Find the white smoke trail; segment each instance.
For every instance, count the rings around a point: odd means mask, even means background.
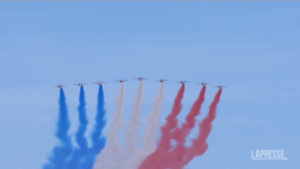
[[[116,102],[116,104],[115,111],[113,115],[113,119],[109,129],[106,135],[107,140],[104,148],[101,153],[97,156],[97,158],[93,167],[93,169],[111,169],[111,167],[114,162],[112,159],[114,154],[118,154],[118,150],[119,152],[121,148],[121,143],[120,139],[119,134],[121,130],[123,122],[122,118],[124,101],[124,86],[122,82],[121,84]]]
[[[125,129],[125,133],[124,137],[125,141],[124,147],[120,152],[120,154],[115,155],[114,161],[118,161],[112,168],[117,169],[124,168],[124,165],[127,160],[131,157],[138,147],[139,141],[139,131],[141,124],[141,120],[140,115],[142,108],[142,90],[143,86],[142,81],[140,81],[135,97],[132,111],[130,115],[129,121]]]
[[[160,115],[162,106],[163,92],[164,86],[162,82],[161,85],[155,98],[152,109],[148,116],[147,115],[147,120],[144,132],[142,145],[134,154],[131,159],[127,161],[124,168],[129,169],[136,169],[147,156],[155,151],[156,147],[156,143],[155,138],[156,133],[159,128],[160,124]]]

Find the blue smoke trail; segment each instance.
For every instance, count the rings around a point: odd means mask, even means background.
[[[56,136],[59,139],[60,145],[54,147],[52,151],[52,155],[48,158],[49,162],[49,163],[43,166],[43,169],[63,169],[65,165],[66,160],[72,151],[72,146],[70,138],[68,135],[68,131],[70,127],[70,124],[68,116],[68,112],[67,108],[66,101],[63,89],[60,89],[59,104],[59,119],[58,117]]]
[[[68,163],[66,168],[69,169],[77,169],[80,162],[80,160],[84,158],[87,152],[88,147],[87,142],[87,140],[84,135],[86,131],[88,122],[86,114],[86,110],[85,105],[86,107],[85,97],[85,93],[83,88],[81,85],[80,89],[79,100],[78,112],[79,118],[79,127],[77,132],[75,135],[76,141],[78,145],[78,148],[74,149],[74,150]]]
[[[103,137],[101,137],[102,131],[106,124],[105,115],[105,111],[106,113],[104,106],[105,106],[104,99],[104,94],[102,85],[99,86],[98,97],[97,110],[97,114],[95,118],[95,123],[94,129],[91,135],[92,146],[89,148],[88,153],[84,160],[83,161],[80,166],[80,169],[92,169],[95,159],[96,155],[98,155],[104,147],[105,145],[106,139]]]

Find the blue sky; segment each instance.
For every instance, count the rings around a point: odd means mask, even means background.
[[[294,169],[300,167],[299,157],[300,153],[299,116],[299,90],[300,82],[298,77],[300,58],[300,11],[298,2],[0,2],[0,92],[1,96],[0,109],[0,169],[9,169],[40,168],[47,161],[46,157],[57,142],[54,136],[55,124],[58,112],[58,90],[52,86],[61,83],[69,87],[65,89],[71,123],[70,134],[74,134],[77,127],[77,111],[79,88],[71,85],[80,81],[89,83],[101,80],[109,82],[104,88],[108,123],[113,112],[119,84],[111,82],[119,78],[131,79],[138,76],[144,76],[150,79],[144,83],[143,120],[150,111],[154,96],[160,85],[152,81],[162,78],[173,80],[165,85],[162,119],[168,114],[179,85],[173,82],[182,79],[192,81],[186,87],[182,113],[179,118],[181,122],[201,89],[194,83],[206,81],[217,85],[221,84],[230,87],[223,91],[217,114],[217,118],[213,123],[213,129],[208,139],[209,148],[203,156],[196,158],[186,167],[192,169],[202,168],[211,169],[221,168],[226,169],[241,168],[246,169],[281,168]],[[288,161],[251,161],[251,150],[284,149]],[[97,86],[87,85],[86,89],[87,110],[91,128],[96,109]],[[125,84],[125,111],[124,116],[126,124],[138,82],[131,81]],[[208,87],[205,101],[200,119],[204,117],[217,88]],[[195,129],[190,138],[196,135],[199,130]]]

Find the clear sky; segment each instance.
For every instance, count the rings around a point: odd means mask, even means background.
[[[131,79],[141,75],[150,79],[144,82],[143,121],[150,111],[153,99],[160,85],[153,80],[164,78],[172,80],[165,84],[162,119],[169,113],[175,95],[180,85],[174,82],[182,79],[192,81],[186,87],[182,113],[179,118],[182,121],[196,97],[201,87],[194,84],[204,81],[229,86],[223,90],[216,119],[213,123],[213,129],[208,139],[209,148],[203,156],[193,159],[186,168],[193,169],[263,169],[267,168],[278,169],[296,169],[300,167],[299,98],[300,44],[300,2],[295,2],[0,2],[0,9],[0,169],[38,169],[47,161],[46,157],[57,142],[54,136],[56,119],[58,114],[58,89],[51,86],[61,83],[68,86],[65,90],[71,122],[70,134],[75,133],[77,126],[77,111],[79,88],[73,84],[79,82],[91,83],[100,80],[108,82],[104,87],[108,124],[114,109],[114,104],[120,84],[111,82],[120,78]],[[285,150],[286,161],[252,161],[250,151],[262,149],[275,149]],[[96,109],[97,85],[85,85],[88,116],[90,120],[89,129],[91,129]],[[138,82],[132,80],[125,84],[125,111],[124,116],[126,124]],[[208,86],[205,101],[200,119],[204,117],[217,88]],[[198,132],[196,128],[189,138],[194,137]]]

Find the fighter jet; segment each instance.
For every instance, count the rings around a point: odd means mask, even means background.
[[[73,85],[77,85],[81,87],[81,86],[86,85],[88,84],[82,83],[81,82]]]
[[[203,82],[201,83],[197,83],[198,86],[200,84],[204,86],[207,84],[211,84],[209,83]]]
[[[162,83],[165,81],[169,81],[165,79],[160,79],[155,81],[160,81],[158,82]]]
[[[133,78],[135,79],[139,79],[137,80],[142,81],[144,79],[148,80],[146,79],[148,78],[139,77],[137,78]]]
[[[184,83],[189,83],[189,81],[182,81],[184,80],[176,82],[177,83],[186,84]]]
[[[99,81],[92,84],[103,85],[101,84],[106,84],[108,83],[104,82]]]
[[[219,89],[226,88],[228,87],[220,85],[219,86],[215,86],[213,87],[218,87]]]
[[[60,89],[64,87],[67,87],[65,86],[64,86],[60,84],[52,87],[56,87]]]
[[[128,81],[129,80],[119,79],[121,80],[117,80],[114,82],[118,82],[123,83],[124,81]]]

